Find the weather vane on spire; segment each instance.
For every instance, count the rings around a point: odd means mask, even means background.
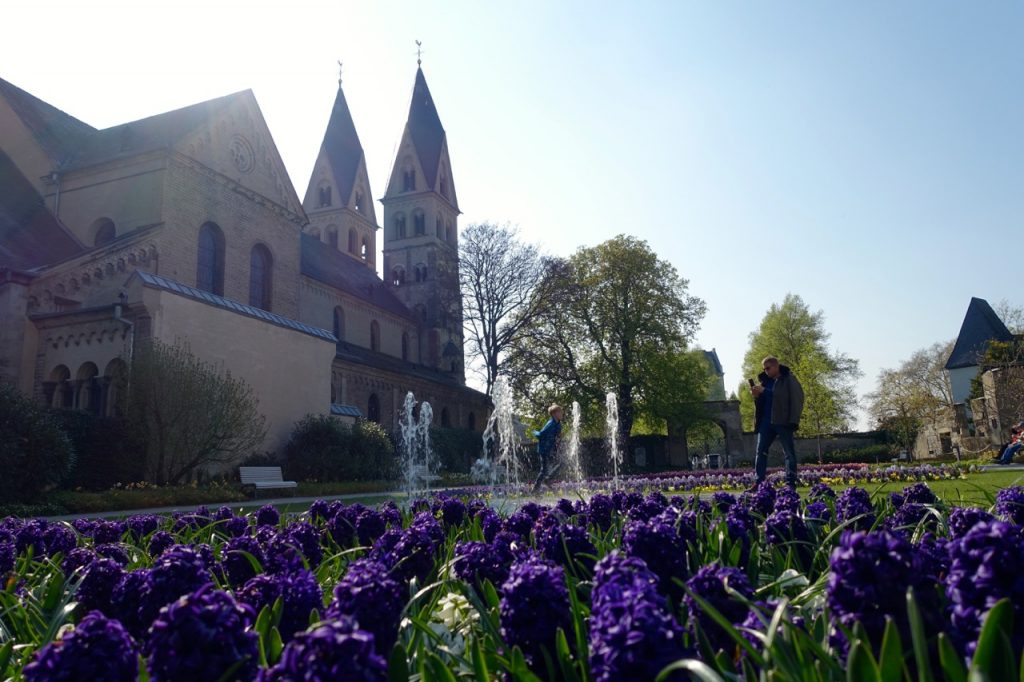
[[[422,42],[419,40],[415,40],[417,47],[417,65],[420,66],[421,64],[422,46]]]
[[[339,67],[338,74],[338,82],[339,88],[341,87],[342,83],[343,65],[341,60],[337,61]]]

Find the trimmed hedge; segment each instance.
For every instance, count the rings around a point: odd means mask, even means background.
[[[299,480],[331,481],[397,479],[399,469],[392,443],[385,431],[378,424],[361,420],[350,427],[336,418],[322,415],[309,415],[296,424],[285,450],[284,472],[287,478]]]

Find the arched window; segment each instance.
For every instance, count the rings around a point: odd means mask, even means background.
[[[391,281],[394,286],[401,286],[405,284],[405,272],[403,266],[395,266],[392,270],[391,277]]]
[[[268,249],[263,244],[256,244],[251,251],[250,268],[249,304],[255,307],[269,311],[271,306],[272,290],[272,257]]]
[[[93,362],[87,362],[82,364],[78,371],[76,376],[78,387],[78,391],[76,405],[79,409],[98,414],[100,406],[100,387],[96,379],[98,375],[98,368]]]
[[[415,191],[416,187],[416,173],[414,168],[405,168],[403,175],[403,191],[409,192],[411,191]]]
[[[380,328],[379,323],[375,320],[371,321],[370,334],[370,338],[371,350],[379,352],[380,350]]]
[[[74,395],[74,391],[70,381],[70,372],[69,368],[63,365],[59,365],[50,372],[50,379],[49,386],[46,388],[50,406],[57,408],[71,408],[73,405]],[[52,395],[48,394],[52,390]]]
[[[414,274],[416,282],[422,282],[426,281],[427,277],[427,267],[424,263],[420,263],[415,266]]]
[[[333,332],[339,343],[344,342],[345,332],[345,317],[343,308],[339,306],[334,308],[333,319]]]
[[[407,332],[403,332],[401,339],[401,345],[402,361],[408,361],[409,341],[409,337]]]
[[[364,195],[362,191],[357,191],[355,194],[355,198],[354,207],[356,211],[360,213],[365,215],[366,211],[366,208],[364,199]]]
[[[380,410],[380,402],[378,396],[375,394],[371,394],[368,399],[367,412],[367,420],[376,423],[380,423],[381,419]]]
[[[322,184],[318,189],[318,207],[330,207],[332,204],[332,189],[330,185]]]
[[[441,426],[445,428],[450,428],[450,417],[449,412],[447,407],[443,407],[441,413]]]
[[[103,408],[103,412],[106,416],[115,417],[123,416],[124,410],[123,401],[127,385],[128,371],[126,364],[121,358],[115,358],[108,363],[104,371],[104,377],[106,384],[106,393]]]
[[[198,242],[198,251],[196,284],[197,288],[217,295],[223,295],[224,277],[224,257],[225,247],[223,233],[216,224],[209,222],[200,227]]]
[[[449,244],[454,244],[454,230],[452,225],[449,221],[446,226],[446,230],[445,239]]]
[[[425,213],[421,210],[416,210],[413,215],[414,221],[414,231],[415,235],[420,236],[425,234]]]
[[[369,252],[368,241],[365,237],[362,239],[360,257],[361,255],[362,260],[367,261],[369,258]]]
[[[395,215],[394,222],[395,238],[402,238],[406,237],[406,219],[404,213],[399,213]]]
[[[336,227],[332,226],[327,226],[327,239],[328,243],[332,248],[337,249],[339,244],[338,231]]]
[[[350,228],[348,236],[348,252],[354,255],[357,254],[358,246],[358,236],[355,228]]]
[[[444,229],[442,217],[439,214],[436,218],[436,224],[435,228],[436,234],[437,239],[444,239]]]
[[[467,425],[468,423],[468,428],[472,431],[476,431],[476,418],[474,412],[470,412],[468,416]]]
[[[101,246],[113,240],[116,236],[116,230],[114,222],[110,219],[105,217],[99,219],[94,222],[92,228],[94,236],[94,246]]]
[[[427,312],[426,307],[422,304],[418,304],[413,308],[417,318],[421,324],[426,324],[427,320]]]
[[[321,232],[320,228],[310,228],[309,233],[310,235],[315,237],[318,241],[322,241]]]

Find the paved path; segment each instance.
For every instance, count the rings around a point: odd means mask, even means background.
[[[320,498],[328,501],[339,500],[363,500],[372,499],[374,503],[384,502],[388,499],[400,499],[405,497],[405,493],[398,491],[385,491],[377,493],[357,493],[309,497],[258,498],[253,500],[218,503],[209,503],[202,505],[182,505],[140,509],[111,511],[91,513],[80,513],[45,517],[41,517],[54,521],[69,521],[79,518],[115,518],[141,514],[156,514],[165,515],[177,512],[191,512],[202,506],[213,509],[225,505],[233,509],[247,509],[258,508],[268,504],[276,506],[293,505],[308,505]]]
[[[1024,471],[1024,464],[1011,464],[1007,465],[995,464],[987,464],[978,466],[978,470],[983,472],[1004,471]]]

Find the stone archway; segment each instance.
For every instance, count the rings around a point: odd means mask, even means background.
[[[722,430],[724,437],[724,453],[729,461],[734,462],[745,454],[739,400],[722,400],[720,401],[706,401],[704,404],[706,419],[718,425]],[[668,454],[670,464],[683,468],[690,468],[690,455],[688,450],[686,429],[669,424],[668,432]],[[723,466],[729,465],[723,462]]]

